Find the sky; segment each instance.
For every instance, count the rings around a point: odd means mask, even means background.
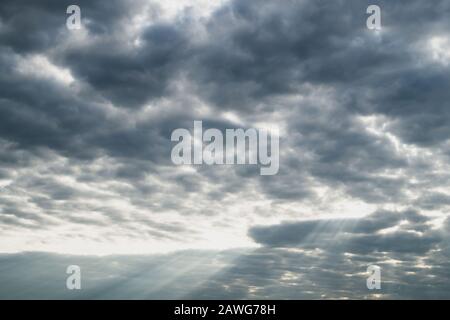
[[[100,1],[2,0],[0,4],[0,298],[136,298],[371,299],[450,298],[450,19],[449,1],[265,0],[188,0],[176,1],[120,0]],[[200,119],[205,128],[280,128],[279,174],[261,177],[258,165],[173,165],[171,133],[178,128],[190,128]],[[65,269],[70,263],[82,266],[85,288],[78,292],[64,290]],[[373,264],[382,267],[382,290],[371,291],[366,288],[367,266]],[[66,8],[73,3],[81,7],[81,30],[68,30]],[[382,30],[369,30],[366,25],[368,5],[380,6]]]

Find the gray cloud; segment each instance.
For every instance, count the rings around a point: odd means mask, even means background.
[[[323,243],[333,246],[345,246],[350,252],[395,251],[421,250],[428,251],[437,242],[442,239],[426,225],[428,218],[413,211],[408,211],[399,213],[383,211],[373,213],[366,217],[362,218],[319,220],[307,220],[299,222],[286,223],[274,226],[262,227],[254,227],[250,229],[249,234],[256,242],[270,246],[305,246],[309,247]],[[379,233],[385,229],[393,228],[398,227],[395,231],[385,233]]]
[[[199,247],[248,246],[254,241],[265,247],[239,254],[239,258],[212,278],[203,289],[183,290],[183,294],[201,297],[218,286],[220,297],[297,297],[294,289],[280,279],[293,273],[312,287],[299,297],[345,297],[356,291],[359,297],[367,295],[359,282],[344,284],[343,274],[360,272],[369,261],[384,264],[397,287],[388,289],[387,297],[444,297],[448,270],[444,232],[432,226],[443,221],[448,227],[449,181],[449,83],[449,1],[436,1],[432,6],[420,1],[381,1],[383,30],[377,33],[366,29],[366,8],[372,1],[289,1],[285,2],[229,0],[208,12],[198,6],[169,8],[156,1],[81,1],[83,30],[72,32],[65,28],[67,1],[3,1],[0,5],[0,213],[1,253],[31,250],[48,251],[72,251],[81,247],[102,253],[145,252]],[[192,128],[193,120],[203,120],[205,128],[251,128],[273,123],[281,127],[279,175],[260,178],[257,166],[211,166],[176,167],[170,162],[171,132],[177,128]],[[397,277],[389,259],[401,261],[402,270]],[[314,257],[315,248],[325,251],[324,257]],[[233,284],[227,289],[222,282],[228,280]],[[319,282],[323,291],[312,290]],[[254,275],[249,270],[259,264]],[[436,290],[424,289],[431,283]]]

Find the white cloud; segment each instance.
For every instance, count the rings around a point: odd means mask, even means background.
[[[60,67],[54,64],[44,55],[37,54],[35,55],[27,56],[18,58],[16,69],[18,73],[28,76],[44,79],[48,79],[56,81],[65,85],[69,85],[73,83],[74,79],[69,69]]]

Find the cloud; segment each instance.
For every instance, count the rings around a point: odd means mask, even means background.
[[[319,247],[324,246],[341,247],[351,253],[392,252],[418,252],[423,253],[432,249],[434,245],[443,240],[428,224],[431,219],[414,211],[398,212],[381,211],[362,218],[310,220],[298,222],[285,223],[273,226],[252,227],[249,231],[249,235],[257,242],[268,246],[279,247]]]
[[[450,27],[448,1],[437,1],[431,6],[421,1],[375,1],[382,9],[382,30],[376,33],[366,28],[368,1],[285,1],[281,2],[231,0],[204,7],[194,1],[161,4],[156,1],[78,1],[82,14],[82,30],[70,31],[65,26],[68,1],[2,1],[0,8],[0,252],[43,251],[98,254],[166,252],[170,250],[206,248],[217,251],[233,247],[265,246],[244,254],[232,268],[237,274],[222,270],[224,279],[235,276],[235,286],[220,296],[295,296],[294,289],[275,285],[299,271],[294,265],[301,262],[310,269],[317,265],[317,274],[308,280],[312,288],[321,274],[325,297],[349,296],[354,288],[338,282],[343,291],[333,291],[333,267],[342,264],[358,273],[365,263],[401,259],[406,278],[421,282],[407,272],[407,262],[414,260],[413,271],[418,277],[431,268],[430,276],[445,279],[448,266],[435,250],[447,250],[439,223],[448,220],[449,156],[448,65],[445,53]],[[258,128],[276,125],[280,128],[280,171],[273,177],[259,177],[257,166],[208,166],[176,167],[170,162],[171,132],[177,128],[191,129],[194,120],[202,120],[206,128]],[[261,293],[250,293],[251,267],[263,261],[258,277],[268,276]],[[422,286],[401,288],[402,279],[395,278],[400,287],[393,296],[414,296]],[[312,258],[315,247],[326,252],[323,258]],[[249,283],[246,287],[238,283],[241,270]],[[282,257],[281,272],[269,270]],[[319,293],[305,292],[304,297],[317,297]],[[438,284],[436,297],[445,295]],[[288,249],[307,250],[297,255]],[[353,255],[348,262],[344,253]]]

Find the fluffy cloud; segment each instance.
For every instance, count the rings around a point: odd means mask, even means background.
[[[265,247],[245,253],[222,277],[226,277],[266,258],[259,271],[267,276],[270,266],[282,256],[286,280],[298,271],[295,266],[298,258],[311,268],[322,264],[337,265],[344,259],[353,273],[385,254],[408,264],[412,253],[430,268],[419,269],[420,263],[413,264],[418,278],[431,268],[430,277],[443,278],[448,267],[435,251],[444,246],[444,237],[437,226],[448,217],[449,202],[450,114],[447,107],[450,80],[448,50],[450,25],[448,1],[436,1],[432,6],[420,1],[375,1],[382,9],[382,30],[377,32],[366,29],[366,8],[373,1],[287,1],[279,2],[231,0],[203,6],[204,2],[113,1],[101,3],[78,1],[82,14],[82,30],[68,31],[65,25],[69,1],[2,1],[0,8],[0,252],[35,250],[71,253],[148,253],[191,248],[216,250],[261,245]],[[177,128],[191,128],[194,120],[203,120],[205,127],[226,128],[280,126],[280,170],[277,176],[260,177],[255,166],[208,166],[174,167],[170,160],[170,133]],[[267,295],[290,296],[267,282]],[[234,288],[229,296],[249,295],[245,288]],[[315,247],[325,251],[325,256],[317,259],[311,256]],[[346,253],[355,257],[352,261],[345,260]],[[290,249],[312,252],[296,254]]]

